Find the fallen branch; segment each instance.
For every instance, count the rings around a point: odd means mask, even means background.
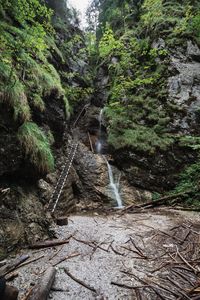
[[[82,243],[90,247],[95,248],[95,246],[90,244],[93,242],[81,240],[75,237],[73,237],[74,240],[78,242]]]
[[[139,249],[139,245],[138,247],[132,237],[130,237],[130,240],[133,245],[138,252],[138,256],[139,255],[145,259],[147,259],[149,258],[145,255],[144,254],[140,248]]]
[[[6,281],[11,281],[17,277],[18,277],[19,273],[18,272],[14,272],[6,276],[5,277]]]
[[[185,258],[181,255],[177,247],[177,254],[182,261],[191,269],[193,270],[196,275],[198,272]]]
[[[44,257],[45,255],[44,254],[36,258],[30,260],[21,264],[17,267],[17,269],[25,266],[29,264],[37,261]]]
[[[73,275],[71,274],[67,268],[64,268],[64,272],[73,280],[84,287],[95,293],[97,293],[96,289],[88,285],[84,282],[82,280],[78,279]]]
[[[126,284],[116,282],[112,281],[111,280],[111,284],[119,287],[127,289],[132,289],[130,290],[134,289],[138,289],[146,287],[149,287],[149,285],[137,286],[130,286]]]
[[[65,257],[61,259],[57,262],[53,264],[54,268],[56,266],[64,261],[65,261],[74,257],[76,257],[80,255],[80,253],[76,253],[78,252],[74,253]]]
[[[47,299],[51,289],[53,283],[55,278],[56,270],[55,268],[51,267],[45,272],[43,277],[40,279],[39,283],[35,285],[30,294],[27,300],[45,300]]]
[[[125,254],[120,252],[114,248],[112,244],[110,246],[113,252],[118,255],[124,256]]]
[[[138,258],[143,259],[147,259],[147,257],[140,254],[141,253],[136,250],[134,250],[130,248],[123,246],[119,246],[122,248],[129,251],[134,253],[138,255],[140,257],[135,257],[133,258],[137,258],[140,259]]]
[[[49,259],[49,261],[50,261],[61,252],[64,246],[63,244],[62,247],[55,252]]]
[[[189,300],[191,299],[185,292],[184,290],[181,290],[181,288],[179,284],[178,284],[174,281],[168,276],[165,278],[169,279],[167,280],[172,283],[178,290],[177,291],[184,297]]]
[[[177,270],[172,269],[172,272],[180,277],[185,281],[192,285],[192,286],[196,286],[195,285],[190,279],[189,276],[187,276],[183,274],[182,273],[177,271]]]
[[[160,205],[165,204],[167,201],[172,200],[178,197],[183,196],[187,194],[193,192],[191,191],[186,191],[188,192],[184,192],[171,195],[165,196],[156,200],[151,201],[138,205],[134,205],[134,204],[127,207],[122,210],[122,212],[128,211],[129,210],[148,207],[149,208]]]
[[[179,238],[168,233],[164,231],[159,230],[157,231],[165,235],[166,235],[171,238],[178,241],[180,243],[182,243],[182,240]]]
[[[29,246],[30,249],[38,249],[52,247],[62,245],[70,242],[69,241],[70,236],[68,239],[64,240],[55,240],[40,242],[38,242]]]
[[[15,270],[16,270],[17,267],[29,258],[29,255],[24,255],[14,260],[14,261],[0,269],[0,276],[3,277],[8,274]]]

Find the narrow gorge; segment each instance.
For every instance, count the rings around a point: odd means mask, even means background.
[[[87,3],[86,20],[82,20],[72,1],[62,0],[0,0],[0,225],[0,300],[87,299],[153,299],[200,299],[199,285],[200,185],[200,163],[199,159],[200,137],[200,5],[198,0],[167,1],[163,0],[92,0]],[[7,296],[5,278],[8,290],[12,285],[19,296]]]

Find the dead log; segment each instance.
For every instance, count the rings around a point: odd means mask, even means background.
[[[133,209],[148,208],[152,208],[152,207],[164,204],[168,201],[175,199],[175,198],[183,196],[189,193],[191,193],[191,191],[186,191],[188,192],[183,192],[171,195],[165,196],[156,200],[151,201],[137,205],[131,205],[123,209],[122,212],[125,212]]]
[[[38,283],[38,284],[35,285],[30,294],[27,300],[46,300],[48,297],[52,286],[55,278],[56,270],[55,268],[51,267],[44,273],[44,275],[43,276]]]
[[[12,286],[6,285],[5,289],[4,294],[1,298],[1,300],[16,300],[18,299],[18,295],[19,293],[18,289]]]
[[[30,249],[38,249],[52,247],[62,245],[68,243],[69,243],[69,238],[66,240],[50,240],[42,242],[38,242],[29,246]]]
[[[5,266],[0,269],[0,277],[3,277],[9,273],[13,271],[21,264],[26,261],[29,257],[29,255],[24,255],[17,258],[9,264]]]

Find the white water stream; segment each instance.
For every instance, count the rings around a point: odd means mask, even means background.
[[[105,159],[107,164],[109,177],[110,185],[111,190],[114,197],[117,203],[117,207],[120,208],[124,207],[123,206],[121,197],[119,191],[119,180],[115,184],[112,168],[105,156],[104,157]]]
[[[108,170],[109,179],[110,183],[109,182],[110,189],[112,193],[113,199],[115,199],[117,203],[117,208],[122,208],[123,206],[121,197],[119,191],[119,184],[120,176],[117,181],[118,182],[115,182],[112,168],[105,156],[103,156],[106,162]],[[99,119],[99,129],[98,136],[99,136],[98,140],[96,144],[96,150],[98,154],[101,154],[102,150],[102,144],[101,140],[102,132],[102,125],[103,109],[100,110],[98,121]]]

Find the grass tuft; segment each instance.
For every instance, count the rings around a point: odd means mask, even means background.
[[[50,143],[47,137],[41,129],[35,123],[31,122],[26,122],[19,128],[18,133],[18,138],[20,142],[20,143],[25,150],[26,155],[28,156],[30,160],[38,170],[44,173],[52,172],[54,169],[54,158],[52,152],[51,153]]]

